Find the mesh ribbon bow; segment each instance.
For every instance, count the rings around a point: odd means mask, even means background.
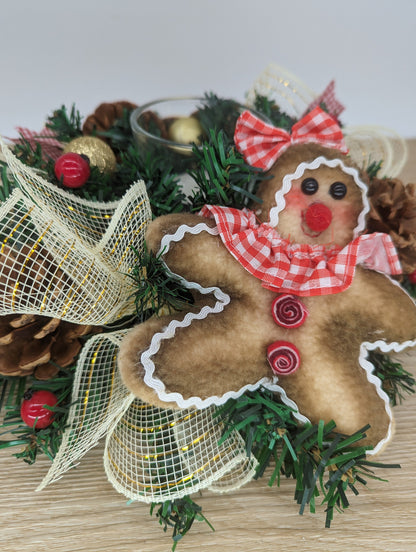
[[[0,316],[12,313],[33,313],[78,323],[105,326],[135,312],[133,280],[128,276],[135,264],[135,251],[142,251],[146,226],[151,219],[151,212],[144,182],[136,182],[119,202],[99,203],[82,200],[56,187],[19,161],[0,139],[0,146],[9,167],[20,187],[0,206],[0,243],[7,275],[13,273],[13,280],[3,277],[0,265]],[[253,478],[256,460],[247,458],[243,440],[237,430],[221,443],[222,427],[214,416],[215,407],[202,410],[187,409],[173,411],[154,407],[139,400],[128,390],[121,379],[117,365],[119,346],[128,330],[122,329],[93,336],[85,343],[77,362],[67,426],[58,453],[38,490],[55,481],[76,464],[103,436],[106,440],[104,466],[109,480],[118,491],[130,499],[151,502],[179,498],[207,487],[219,491],[233,490]]]

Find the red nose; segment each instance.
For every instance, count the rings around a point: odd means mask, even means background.
[[[313,203],[308,207],[304,213],[304,220],[307,225],[309,229],[315,232],[321,232],[327,229],[331,223],[332,219],[332,213],[330,209],[325,205],[321,203]]]

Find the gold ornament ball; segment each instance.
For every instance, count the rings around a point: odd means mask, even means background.
[[[172,141],[183,144],[200,143],[200,138],[203,133],[202,127],[197,118],[190,116],[192,117],[180,117],[175,120],[171,125],[169,129],[169,137]]]
[[[116,168],[116,158],[114,152],[106,142],[99,138],[91,136],[81,136],[70,141],[64,148],[64,153],[70,152],[85,155],[89,158],[90,166],[96,166],[102,173],[112,173]]]

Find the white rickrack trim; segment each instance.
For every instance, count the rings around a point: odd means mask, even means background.
[[[144,380],[145,384],[154,389],[160,399],[167,402],[175,402],[182,408],[187,408],[193,406],[200,408],[207,405],[200,406],[201,398],[195,397],[185,400],[180,393],[167,393],[164,383],[158,378],[154,376],[155,366],[151,357],[158,352],[161,345],[162,340],[171,339],[175,334],[177,329],[187,327],[196,319],[201,320],[206,318],[209,314],[222,312],[226,306],[230,301],[230,296],[217,287],[213,287],[205,288],[196,282],[189,282],[179,275],[174,273],[166,266],[169,273],[181,282],[186,288],[196,290],[203,294],[213,293],[217,301],[213,307],[206,305],[197,313],[187,313],[182,320],[172,320],[164,330],[155,334],[152,339],[149,349],[143,352],[141,356],[141,362],[145,371]],[[184,235],[189,232],[194,235],[205,231],[213,235],[218,235],[218,229],[209,227],[206,223],[200,223],[195,226],[181,225],[174,234],[165,235],[161,241],[159,255],[168,251],[172,242],[177,242],[183,239]],[[215,404],[211,401],[209,404]]]
[[[275,228],[278,226],[279,214],[286,206],[285,194],[289,192],[292,186],[292,182],[302,177],[306,170],[315,170],[324,165],[331,168],[340,167],[343,172],[353,177],[355,182],[362,192],[362,199],[364,207],[359,216],[357,225],[354,230],[354,238],[364,231],[365,227],[365,218],[370,209],[369,203],[367,197],[367,187],[364,182],[360,179],[358,170],[352,167],[346,166],[341,159],[335,159],[329,160],[322,155],[310,162],[303,162],[298,165],[294,173],[285,175],[281,189],[278,190],[275,195],[276,206],[270,209],[269,218],[269,224]]]
[[[371,450],[367,451],[367,455],[375,455],[392,439],[393,425],[393,417],[389,398],[381,386],[381,381],[374,373],[374,365],[367,359],[369,351],[372,351],[378,349],[385,353],[393,352],[398,353],[402,352],[406,348],[416,346],[416,340],[410,340],[402,343],[394,342],[388,343],[382,340],[379,340],[375,342],[364,342],[361,344],[359,360],[360,365],[366,372],[368,381],[374,385],[378,394],[385,404],[385,409],[390,421],[386,436]]]
[[[296,403],[291,399],[287,396],[286,392],[282,387],[277,384],[278,379],[275,375],[272,380],[268,380],[268,382],[262,384],[262,386],[275,393],[279,394],[282,402],[293,410],[293,417],[298,420],[301,424],[310,423],[310,421],[307,417],[300,413],[299,409]]]

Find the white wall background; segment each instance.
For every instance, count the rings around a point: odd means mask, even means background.
[[[16,136],[14,129],[17,125],[40,131],[47,115],[62,104],[76,104],[82,115],[88,115],[100,102],[126,99],[139,103],[170,95],[199,94],[209,91],[241,100],[255,78],[271,62],[276,62],[302,78],[312,89],[320,92],[332,78],[336,79],[339,99],[348,107],[342,119],[347,124],[377,124],[395,129],[407,137],[416,136],[416,1],[410,0],[160,0],[0,0],[0,41],[0,133],[6,136]]]

